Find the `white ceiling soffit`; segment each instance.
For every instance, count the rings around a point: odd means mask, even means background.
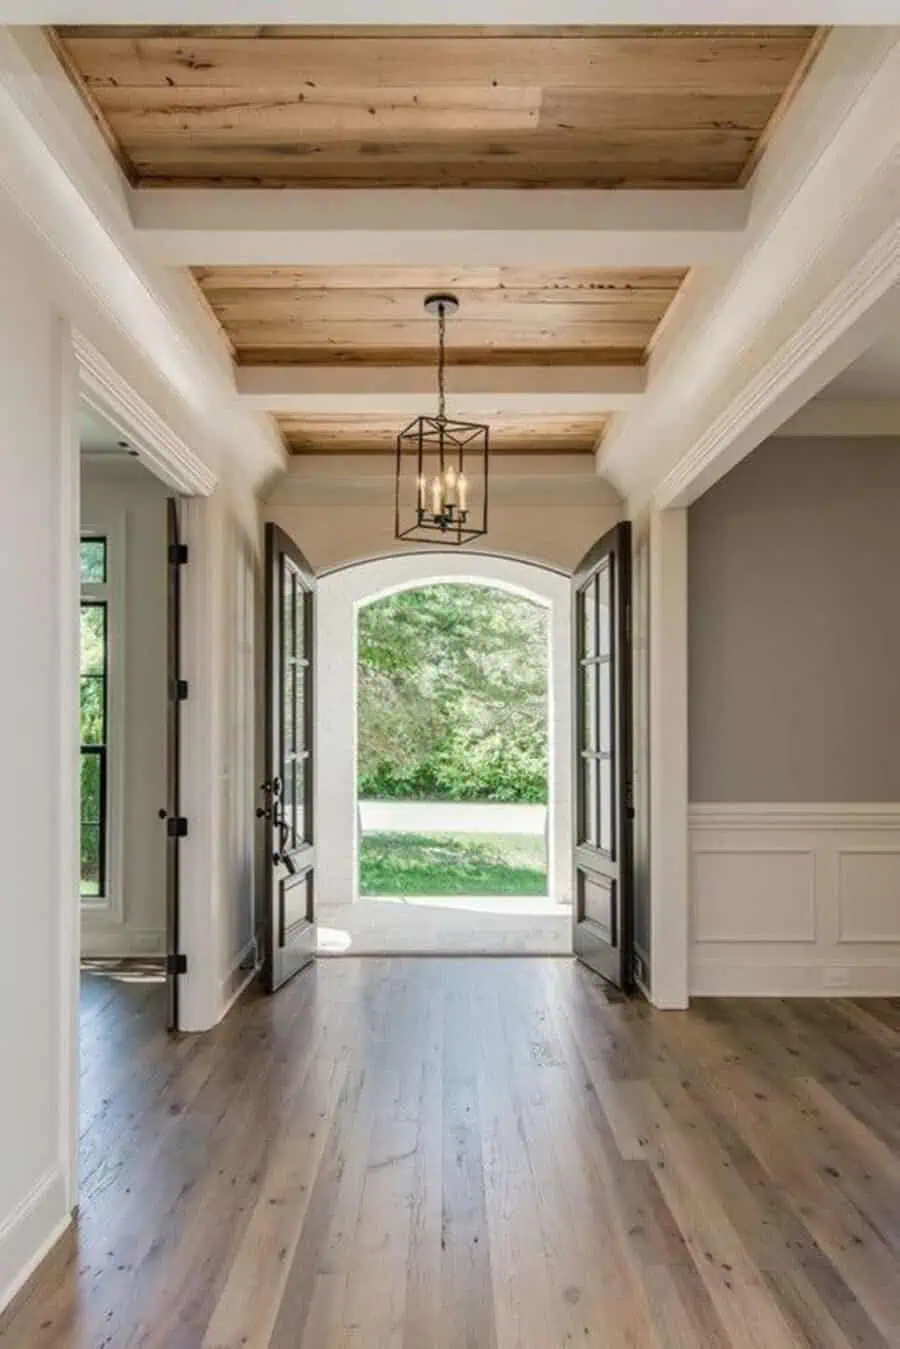
[[[301,6],[294,0],[154,0],[67,0],[0,0],[0,22],[19,24],[81,23],[184,25],[259,24],[355,25],[374,24],[459,25],[672,24],[762,25],[777,24],[884,24],[898,21],[897,0],[717,0],[713,7],[708,0],[452,0],[354,0],[308,0]]]
[[[889,324],[900,297],[900,29],[854,28],[832,32],[788,116],[775,136],[754,182],[750,218],[740,254],[733,262],[693,274],[651,355],[646,398],[630,415],[617,419],[599,449],[599,464],[633,507],[687,505],[782,425],[864,351]]]
[[[732,256],[748,218],[749,194],[741,190],[640,191],[541,189],[261,189],[168,187],[135,189],[130,193],[132,218],[149,251],[162,263],[202,266],[255,265],[484,266],[555,267],[563,260],[570,267],[684,267]]]
[[[134,453],[128,442],[119,431],[108,422],[96,411],[84,403],[79,410],[79,443],[82,454],[97,455],[129,455]]]
[[[447,375],[447,398],[451,410],[462,415],[490,416],[501,412],[564,414],[622,411],[634,407],[644,394],[645,371],[642,367],[554,366],[519,367],[461,366],[450,368]],[[241,402],[259,410],[283,413],[417,413],[429,411],[437,397],[436,370],[426,367],[327,366],[265,367],[239,367],[235,374]]]

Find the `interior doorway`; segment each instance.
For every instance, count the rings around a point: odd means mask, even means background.
[[[540,566],[486,555],[452,556],[431,552],[379,559],[326,574],[318,584],[318,709],[317,915],[320,954],[417,953],[571,953],[571,712],[570,593],[568,577]]]
[[[83,403],[79,416],[80,519],[79,524],[79,917],[82,1000],[82,1062],[89,1063],[96,1052],[95,1030],[102,1025],[107,1038],[111,1021],[175,1024],[177,1010],[169,1005],[168,953],[176,947],[167,824],[159,815],[170,806],[172,756],[169,663],[171,604],[169,567],[170,491],[143,463],[127,437],[96,410]]]

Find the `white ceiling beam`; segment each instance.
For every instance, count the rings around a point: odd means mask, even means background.
[[[598,452],[598,469],[611,478],[636,513],[650,503],[659,508],[688,505],[781,426],[863,352],[891,322],[900,319],[900,119],[897,114],[900,79],[900,29],[848,28],[832,32],[786,120],[774,137],[755,181],[751,214],[742,251],[731,263],[694,277],[650,357],[646,398],[630,417],[616,419]]]
[[[131,194],[132,219],[155,260],[172,265],[421,266],[450,268],[468,266],[555,267],[687,267],[720,259],[736,248],[748,217],[749,194],[743,190],[660,191],[471,189],[237,189],[201,188],[136,188]]]
[[[643,395],[645,378],[643,367],[592,367],[534,366],[510,367],[488,365],[451,367],[446,375],[450,414],[486,416],[499,413],[542,414],[600,413],[624,410],[635,406]],[[399,413],[414,415],[428,411],[436,397],[435,372],[431,367],[304,366],[236,368],[237,390],[243,404],[257,410],[288,414]]]
[[[530,26],[534,25],[597,24],[708,24],[711,18],[709,0],[456,0],[450,13],[445,0],[329,0],[307,0],[301,8],[294,0],[230,0],[227,6],[220,0],[155,0],[149,14],[147,0],[0,0],[0,22],[28,24],[76,23],[209,25],[238,24],[342,25],[391,24],[434,25],[458,24]],[[857,24],[888,23],[897,17],[894,0],[717,0],[714,16],[716,24]]]

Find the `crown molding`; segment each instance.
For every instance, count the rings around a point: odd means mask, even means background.
[[[138,457],[144,465],[178,491],[190,495],[210,495],[216,487],[217,477],[209,468],[132,387],[82,333],[73,329],[72,342],[83,399],[127,438],[138,452]]]
[[[860,321],[877,317],[881,303],[893,300],[893,293],[900,283],[900,224],[892,226],[752,379],[658,485],[652,502],[656,508],[684,504],[705,490],[765,438],[779,430],[785,414],[779,398],[787,395],[795,404],[787,415],[793,414],[808,401],[802,377],[815,370],[817,380],[823,378],[819,362],[830,355],[838,371],[848,364],[840,344],[847,333],[853,333],[857,342]],[[748,445],[742,438],[749,434],[754,443]]]

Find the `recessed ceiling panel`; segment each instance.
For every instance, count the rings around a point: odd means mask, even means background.
[[[752,167],[768,126],[796,85],[807,63],[816,30],[806,27],[728,28],[458,29],[259,29],[83,28],[56,29],[60,53],[135,182],[345,186],[545,186],[645,188],[735,186]]]
[[[642,362],[646,348],[685,275],[675,270],[613,272],[600,270],[534,271],[495,268],[442,270],[350,268],[213,268],[195,270],[197,280],[243,364],[430,364],[435,360],[437,331],[434,319],[425,312],[424,301],[428,292],[452,290],[461,298],[460,312],[447,323],[448,364],[633,364]]]

